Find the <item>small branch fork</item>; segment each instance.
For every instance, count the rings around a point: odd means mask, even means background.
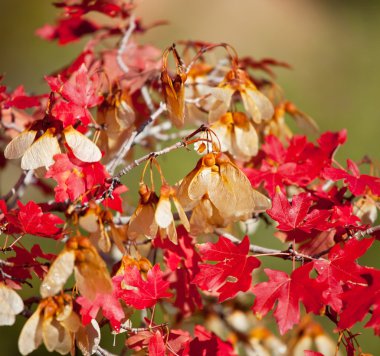
[[[126,74],[129,70],[128,66],[125,64],[122,57],[126,49],[129,40],[133,32],[136,28],[135,16],[133,12],[129,19],[130,23],[128,29],[126,30],[122,39],[118,50],[116,59],[119,66]]]

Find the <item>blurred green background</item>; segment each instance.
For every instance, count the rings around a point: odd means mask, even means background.
[[[300,109],[311,115],[318,123],[322,131],[348,128],[348,141],[338,154],[342,164],[347,157],[358,160],[367,154],[374,158],[379,159],[380,80],[380,0],[363,1],[245,0],[234,1],[222,0],[147,0],[141,2],[138,12],[147,24],[159,19],[169,20],[169,25],[153,29],[143,38],[143,42],[150,42],[162,49],[180,39],[198,39],[213,42],[224,41],[234,46],[240,55],[251,55],[255,58],[272,57],[292,64],[293,70],[277,69],[278,80],[290,100],[294,101]],[[46,23],[52,23],[57,12],[49,0],[0,0],[0,73],[5,73],[4,83],[14,88],[23,83],[27,91],[37,93],[45,92],[47,87],[41,78],[68,63],[81,49],[80,43],[59,47],[54,43],[45,42],[34,35],[36,29]],[[165,157],[164,173],[168,173],[171,184],[195,165],[194,159],[181,159],[178,165],[178,155]],[[1,355],[15,355],[18,332],[15,328],[2,328],[0,336]],[[380,353],[379,339],[373,336],[372,330],[358,330],[365,334],[359,338],[364,352]],[[13,171],[0,172],[0,194],[6,192],[20,174]],[[379,260],[375,254],[375,246],[370,257],[362,262],[379,268]],[[138,174],[138,170],[129,177],[130,185],[135,184]],[[265,235],[258,243],[267,244],[268,232]],[[45,352],[43,346],[34,355],[41,355]],[[25,321],[18,317],[18,324],[22,325]],[[174,169],[173,160],[177,158]]]

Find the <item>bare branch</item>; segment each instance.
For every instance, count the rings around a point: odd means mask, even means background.
[[[8,201],[10,199],[15,195],[16,199],[22,196],[24,192],[25,187],[33,182],[33,170],[28,170],[30,171],[23,171],[15,184],[9,192],[0,198],[2,200]]]
[[[130,22],[129,26],[122,39],[118,50],[116,59],[119,66],[126,74],[129,70],[129,69],[123,60],[122,56],[124,53],[126,49],[126,47],[131,36],[136,27],[135,17],[136,16],[132,13],[129,19],[131,21]]]
[[[170,152],[174,150],[178,149],[182,147],[186,147],[187,143],[184,141],[180,141],[170,146],[158,151],[152,152],[134,161],[119,172],[114,178],[120,178],[145,161],[153,157],[157,157]]]
[[[365,236],[366,235],[371,235],[378,231],[380,231],[380,225],[375,226],[371,227],[364,231],[357,231],[354,235],[354,237],[359,238],[361,238]]]

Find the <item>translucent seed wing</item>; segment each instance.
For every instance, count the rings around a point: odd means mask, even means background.
[[[184,210],[184,209],[176,197],[173,197],[173,201],[177,211],[178,212],[181,223],[182,223],[187,231],[191,230],[190,229],[190,224],[187,216]]]
[[[71,126],[69,126],[64,130],[64,134],[67,145],[70,147],[74,155],[79,159],[84,162],[97,162],[102,158],[101,152],[95,143],[94,143],[89,139]]]
[[[112,292],[112,282],[104,260],[100,257],[94,248],[85,250],[85,261],[76,264],[74,269],[75,273],[75,278],[79,292],[88,299],[93,300],[95,299],[97,293],[102,294],[107,294]]]
[[[10,159],[16,159],[22,157],[25,152],[32,144],[33,143],[37,133],[37,132],[33,130],[31,131],[25,131],[20,134],[14,138],[13,138],[11,142],[9,142],[5,149],[4,154],[5,158]]]
[[[249,160],[251,157],[256,155],[258,151],[258,136],[252,124],[249,123],[246,128],[242,128],[235,126],[234,133],[234,137],[232,141],[232,154],[238,159],[245,161]]]
[[[170,198],[161,196],[158,202],[155,213],[155,220],[159,227],[162,228],[167,228],[173,221],[173,215],[171,209],[171,204],[169,199]]]
[[[297,125],[303,132],[307,134],[311,134],[315,135],[319,134],[319,130],[318,126],[314,120],[309,116],[306,114],[299,111],[298,111],[292,115]]]
[[[261,193],[253,189],[252,190],[252,195],[254,202],[254,212],[256,213],[263,212],[271,208],[271,200]]]
[[[53,324],[53,317],[51,317],[47,319],[44,318],[42,325],[42,338],[44,342],[46,349],[50,352],[54,351],[59,341],[60,334],[60,330],[58,328],[57,322],[56,320]]]
[[[42,328],[42,320],[40,316],[40,307],[39,306],[35,312],[32,315],[26,322],[23,327],[20,334],[18,341],[18,349],[22,355],[26,355],[32,352],[37,349],[40,345],[42,341],[41,326]]]
[[[12,289],[3,284],[0,284],[0,303],[1,307],[0,312],[0,325],[13,325],[15,321],[15,315],[20,313],[24,309],[24,305],[23,301],[19,295]]]
[[[145,205],[139,205],[135,212],[132,216],[129,223],[128,232],[128,237],[131,239],[136,239],[142,236],[152,239],[157,235],[158,226],[155,220],[155,212],[154,207],[150,204]]]
[[[68,251],[64,251],[58,255],[51,266],[41,285],[40,290],[41,296],[44,298],[51,296],[53,296],[62,290],[63,287],[69,277],[72,273],[74,268],[75,255],[74,252]]]
[[[272,118],[274,111],[273,105],[269,99],[259,91],[256,89],[251,89],[241,93],[243,104],[246,110],[251,116],[254,122],[259,123],[263,120],[267,120]]]
[[[205,168],[201,168],[191,181],[189,184],[188,189],[188,195],[191,200],[199,201],[206,193],[208,193],[210,185],[212,184],[212,175],[211,168],[207,167],[203,167]]]
[[[35,169],[42,167],[49,167],[54,163],[53,156],[61,152],[57,138],[53,135],[51,130],[49,129],[40,137],[27,149],[22,158],[21,163],[21,168],[26,170]]]

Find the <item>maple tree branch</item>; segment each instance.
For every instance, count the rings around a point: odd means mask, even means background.
[[[155,158],[162,155],[166,154],[174,150],[187,146],[186,140],[182,140],[170,146],[158,151],[151,152],[144,156],[134,161],[119,172],[115,177],[111,178],[111,180],[114,179],[118,179],[129,172],[133,169],[149,159],[154,157]]]
[[[353,237],[360,238],[365,236],[366,235],[371,235],[378,231],[380,231],[380,225],[376,225],[376,226],[371,227],[366,230],[362,231],[358,231],[355,233]]]
[[[143,328],[133,328],[128,326],[128,323],[121,324],[120,329],[121,330],[127,332],[135,333],[136,334],[140,332],[146,331],[150,331],[155,329],[164,328],[168,326],[168,323],[164,323],[152,326],[150,326]]]
[[[106,350],[98,345],[96,350],[95,354],[101,356],[117,356],[117,355],[112,353],[107,350]]]
[[[23,195],[23,191],[26,186],[32,183],[33,179],[33,170],[28,170],[30,171],[23,171],[15,184],[8,193],[7,192],[4,196],[0,197],[0,199],[6,201],[6,202],[14,196],[16,197],[20,197]]]
[[[149,91],[146,85],[143,85],[141,89],[141,94],[147,106],[150,111],[150,112],[152,115],[155,110],[155,107],[153,103],[152,99],[149,93]]]
[[[3,281],[6,279],[12,280],[19,283],[24,283],[28,285],[29,287],[33,288],[32,284],[25,279],[17,277],[15,277],[5,272],[4,272],[2,268],[0,268],[0,274]]]
[[[128,29],[126,30],[122,39],[118,50],[116,59],[119,66],[119,67],[126,73],[130,72],[128,67],[123,60],[122,56],[124,53],[126,49],[129,39],[131,36],[136,27],[135,17],[134,13],[132,13],[129,19],[130,19],[130,23]]]

